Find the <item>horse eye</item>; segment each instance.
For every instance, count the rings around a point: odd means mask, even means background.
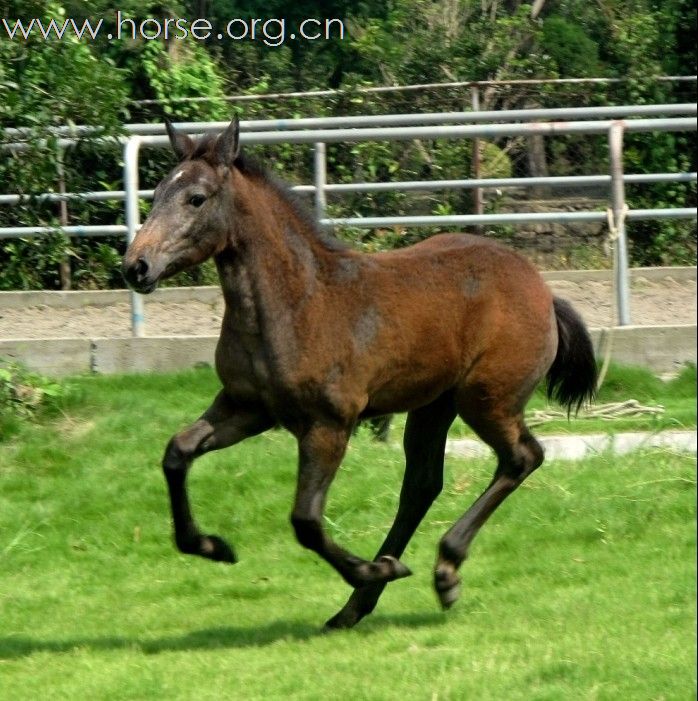
[[[193,206],[199,208],[206,200],[206,196],[198,194],[190,197],[188,202]]]

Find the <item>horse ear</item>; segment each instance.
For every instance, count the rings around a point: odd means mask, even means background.
[[[215,153],[217,161],[220,165],[231,167],[239,154],[239,121],[236,115],[223,133],[221,133],[217,139],[215,147]]]
[[[171,146],[175,154],[180,161],[188,157],[192,152],[194,148],[194,142],[188,135],[177,132],[172,123],[166,116],[165,118],[165,123],[167,132]]]

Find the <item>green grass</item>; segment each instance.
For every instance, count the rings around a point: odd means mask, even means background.
[[[620,459],[604,456],[578,463],[546,463],[496,514],[477,539],[464,570],[463,594],[453,610],[441,613],[430,585],[437,539],[483,489],[493,469],[491,460],[447,460],[446,487],[403,557],[415,576],[390,584],[375,614],[353,630],[323,635],[320,625],[342,605],[350,590],[329,567],[296,544],[288,521],[295,479],[295,446],[287,433],[274,431],[198,461],[190,477],[193,504],[203,528],[230,538],[241,560],[233,567],[179,555],[171,545],[166,495],[158,464],[167,438],[206,407],[217,385],[210,371],[164,376],[78,379],[61,415],[22,425],[0,445],[0,699],[427,699],[695,699],[695,458],[655,450]],[[367,557],[377,548],[393,517],[403,468],[397,444],[376,445],[363,430],[354,440],[328,500],[328,529],[342,544]]]

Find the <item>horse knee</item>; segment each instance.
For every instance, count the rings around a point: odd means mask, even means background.
[[[200,420],[175,435],[170,440],[165,450],[162,463],[165,471],[186,470],[193,459],[210,449],[207,445],[207,441],[211,436],[213,429],[207,421]]]
[[[165,471],[171,471],[186,470],[193,456],[193,452],[185,450],[178,440],[178,436],[174,436],[168,443],[165,450],[162,462],[162,466]]]
[[[317,520],[310,519],[305,517],[294,515],[291,516],[291,522],[295,532],[296,537],[299,543],[304,547],[317,552],[322,546],[323,540],[323,536],[320,524]]]

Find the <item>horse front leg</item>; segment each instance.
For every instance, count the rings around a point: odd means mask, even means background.
[[[208,452],[230,446],[248,437],[262,432],[273,426],[274,422],[261,407],[237,404],[224,393],[220,392],[212,404],[198,420],[174,436],[168,443],[163,460],[163,469],[167,484],[173,520],[175,544],[182,553],[198,555],[212,560],[235,563],[237,559],[231,547],[219,536],[202,534],[193,518],[186,487],[186,476],[194,459]]]
[[[373,561],[368,561],[356,556],[334,543],[323,529],[323,515],[327,492],[344,455],[351,428],[338,427],[319,424],[313,426],[299,441],[299,469],[296,495],[291,520],[299,543],[315,552],[332,566],[350,585],[357,587],[376,582],[387,582],[410,575],[411,571],[395,557],[384,555]]]

